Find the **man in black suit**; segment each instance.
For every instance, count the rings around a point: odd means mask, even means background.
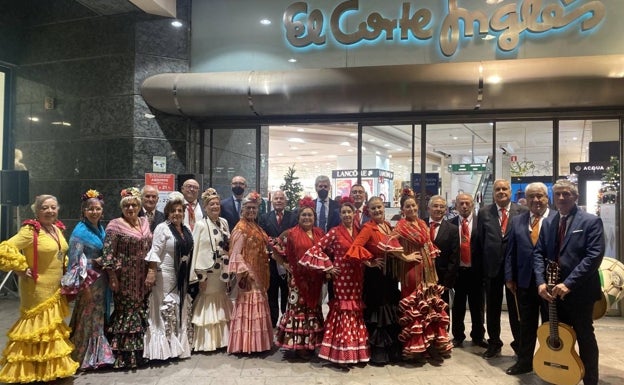
[[[247,187],[246,179],[241,176],[236,176],[232,178],[231,184],[232,196],[226,198],[221,201],[221,216],[227,220],[230,232],[234,229],[240,218],[240,212],[242,205],[242,200],[245,194],[245,191]]]
[[[603,224],[599,217],[582,211],[577,207],[578,191],[575,185],[567,180],[559,180],[553,186],[554,201],[558,214],[544,220],[538,241],[533,254],[534,272],[539,295],[548,302],[556,301],[558,319],[573,328],[577,338],[579,349],[579,354],[585,369],[583,385],[597,385],[599,378],[599,352],[593,326],[593,305],[603,295],[600,281],[599,270],[605,251],[605,244]],[[560,273],[560,281],[549,292],[545,277],[545,262],[558,262]]]
[[[354,204],[355,208],[353,224],[359,232],[360,228],[361,230],[362,225],[369,221],[371,219],[365,214],[364,207],[368,198],[367,193],[364,187],[360,184],[354,184],[351,188],[350,193],[350,197],[354,200]]]
[[[503,290],[505,291],[511,329],[514,340],[511,345],[516,352],[519,341],[519,323],[515,297],[511,291],[505,287],[504,263],[508,237],[511,228],[510,221],[514,216],[527,211],[527,208],[511,202],[511,188],[509,180],[499,179],[494,182],[493,189],[494,203],[481,208],[478,215],[474,258],[479,258],[479,264],[482,268],[485,283],[486,301],[486,323],[488,335],[488,348],[483,356],[486,360],[500,355],[503,343],[500,338],[501,326],[500,322],[502,310]]]
[[[260,217],[259,223],[261,227],[270,237],[275,238],[279,236],[284,231],[294,226],[297,222],[296,216],[292,211],[285,210],[286,202],[286,197],[283,191],[279,190],[273,193],[272,200],[273,210],[264,214]],[[282,266],[277,264],[275,260],[271,257],[270,262],[270,285],[267,293],[268,297],[271,319],[274,328],[276,327],[280,314],[285,312],[288,298],[288,284],[286,278],[286,271]]]
[[[471,234],[476,234],[477,224],[477,219],[474,213],[474,200],[470,194],[461,193],[456,196],[455,205],[459,215],[449,221],[458,227],[459,266],[454,287],[455,294],[451,314],[452,322],[453,346],[461,347],[465,338],[465,326],[464,321],[466,310],[466,302],[468,302],[471,319],[471,330],[470,334],[473,346],[488,347],[484,339],[485,334],[484,321],[484,293],[481,267],[478,264],[478,260],[473,259],[474,238]]]
[[[315,188],[318,197],[314,200],[315,204],[316,217],[317,217],[315,225],[320,228],[325,232],[334,227],[340,224],[339,205],[335,200],[329,198],[329,193],[331,189],[331,183],[329,177],[320,174],[315,181]]]
[[[429,215],[429,219],[428,223],[430,228],[431,238],[433,242],[440,250],[439,256],[435,260],[435,265],[438,278],[438,284],[442,285],[445,289],[442,298],[448,305],[450,299],[449,292],[454,285],[459,265],[459,234],[457,226],[443,219],[447,211],[447,206],[446,201],[441,195],[435,195],[430,198],[428,206]]]
[[[547,313],[538,294],[533,271],[533,251],[538,239],[541,224],[545,218],[555,215],[555,211],[549,210],[548,205],[548,193],[547,186],[540,182],[535,182],[526,186],[525,191],[529,211],[515,216],[511,221],[511,229],[508,240],[505,259],[505,274],[506,286],[517,298],[520,317],[520,337],[517,351],[518,355],[517,363],[507,369],[506,374],[514,375],[532,372],[532,361],[535,349],[540,311],[544,322],[547,318]]]
[[[140,212],[139,211],[139,216],[146,216],[150,224],[150,228],[153,233],[157,225],[165,221],[166,218],[163,212],[157,210],[156,206],[159,199],[159,193],[158,189],[154,186],[150,185],[145,185],[141,191],[142,197],[142,208]]]

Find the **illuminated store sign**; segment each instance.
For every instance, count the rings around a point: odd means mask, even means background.
[[[395,31],[401,41],[413,39],[423,42],[430,42],[437,35],[440,49],[445,56],[450,57],[456,53],[462,38],[471,38],[476,34],[497,39],[498,48],[503,51],[512,51],[518,47],[521,36],[537,38],[552,30],[557,30],[578,24],[581,32],[593,30],[605,19],[606,8],[602,1],[561,0],[550,4],[544,4],[544,0],[525,0],[497,6],[489,18],[482,10],[471,10],[458,6],[458,0],[448,0],[446,13],[437,18],[429,8],[418,8],[409,2],[403,2],[401,9],[396,16],[383,16],[378,11],[366,15],[359,13],[359,0],[347,0],[337,5],[329,16],[329,28],[326,28],[326,15],[322,10],[316,9],[309,11],[307,2],[297,2],[290,5],[283,14],[283,22],[288,43],[296,48],[303,48],[311,45],[326,46],[329,35],[340,45],[350,46],[363,41],[372,41],[382,37],[387,41],[395,40]],[[347,31],[343,22],[346,17],[355,18],[357,26],[355,31]]]

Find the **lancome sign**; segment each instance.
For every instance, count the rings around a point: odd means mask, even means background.
[[[449,57],[455,55],[462,41],[476,36],[493,39],[501,51],[508,52],[517,49],[523,39],[539,39],[553,31],[576,28],[579,33],[587,33],[598,28],[606,15],[606,8],[603,1],[559,0],[549,2],[545,0],[524,0],[506,3],[488,9],[489,15],[481,9],[470,9],[462,7],[459,0],[446,0],[447,6],[443,14],[436,15],[432,9],[424,7],[419,8],[416,1],[402,3],[396,14],[382,14],[376,11],[366,14],[360,11],[359,0],[348,0],[340,3],[332,10],[310,9],[308,2],[296,2],[287,7],[283,15],[283,21],[286,40],[292,47],[303,48],[311,46],[322,47],[334,42],[339,45],[350,46],[361,42],[374,41],[379,44],[389,44],[399,41],[404,43],[414,41],[420,44],[437,44],[443,55]],[[357,27],[347,29],[346,24]]]

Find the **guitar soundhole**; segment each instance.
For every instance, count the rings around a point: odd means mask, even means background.
[[[563,345],[561,339],[557,337],[550,336],[547,341],[547,343],[550,349],[553,350],[557,351],[561,349]]]

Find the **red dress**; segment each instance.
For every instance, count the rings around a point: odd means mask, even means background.
[[[435,268],[435,258],[439,253],[437,247],[431,242],[428,228],[423,220],[408,221],[402,218],[397,224],[394,231],[397,235],[406,255],[419,250],[422,256],[422,263],[399,261],[397,275],[401,277],[402,298],[399,304],[401,332],[398,339],[403,343],[403,355],[407,357],[426,352],[429,347],[435,347],[439,353],[449,353],[452,348],[447,330],[449,324],[448,305],[440,297],[445,288],[437,284],[438,280]]]
[[[280,347],[290,350],[313,350],[320,346],[323,335],[323,318],[321,306],[321,292],[324,278],[324,274],[319,271],[310,271],[298,263],[308,249],[315,245],[325,235],[320,228],[314,226],[312,240],[298,224],[287,232],[285,249],[286,259],[292,271],[288,278],[289,294],[287,308],[281,319],[277,329],[275,344]]]
[[[401,345],[397,338],[400,328],[398,323],[397,310],[400,294],[397,280],[393,274],[395,261],[393,258],[386,258],[385,252],[380,248],[380,244],[388,241],[389,234],[384,234],[374,220],[365,223],[346,254],[347,258],[363,261],[372,259],[383,258],[387,261],[384,269],[367,267],[364,272],[363,301],[365,305],[364,318],[369,334],[370,363],[382,364],[400,361]],[[390,226],[386,221],[386,226],[389,230]]]
[[[318,356],[329,361],[341,364],[351,364],[369,361],[368,334],[363,317],[362,287],[363,283],[363,266],[360,261],[345,258],[345,254],[353,242],[353,237],[357,234],[354,227],[352,236],[344,225],[340,225],[331,229],[315,246],[308,250],[298,263],[310,269],[324,272],[335,266],[340,272],[333,282],[334,297],[329,304],[329,311],[325,324],[325,329],[322,342]]]

